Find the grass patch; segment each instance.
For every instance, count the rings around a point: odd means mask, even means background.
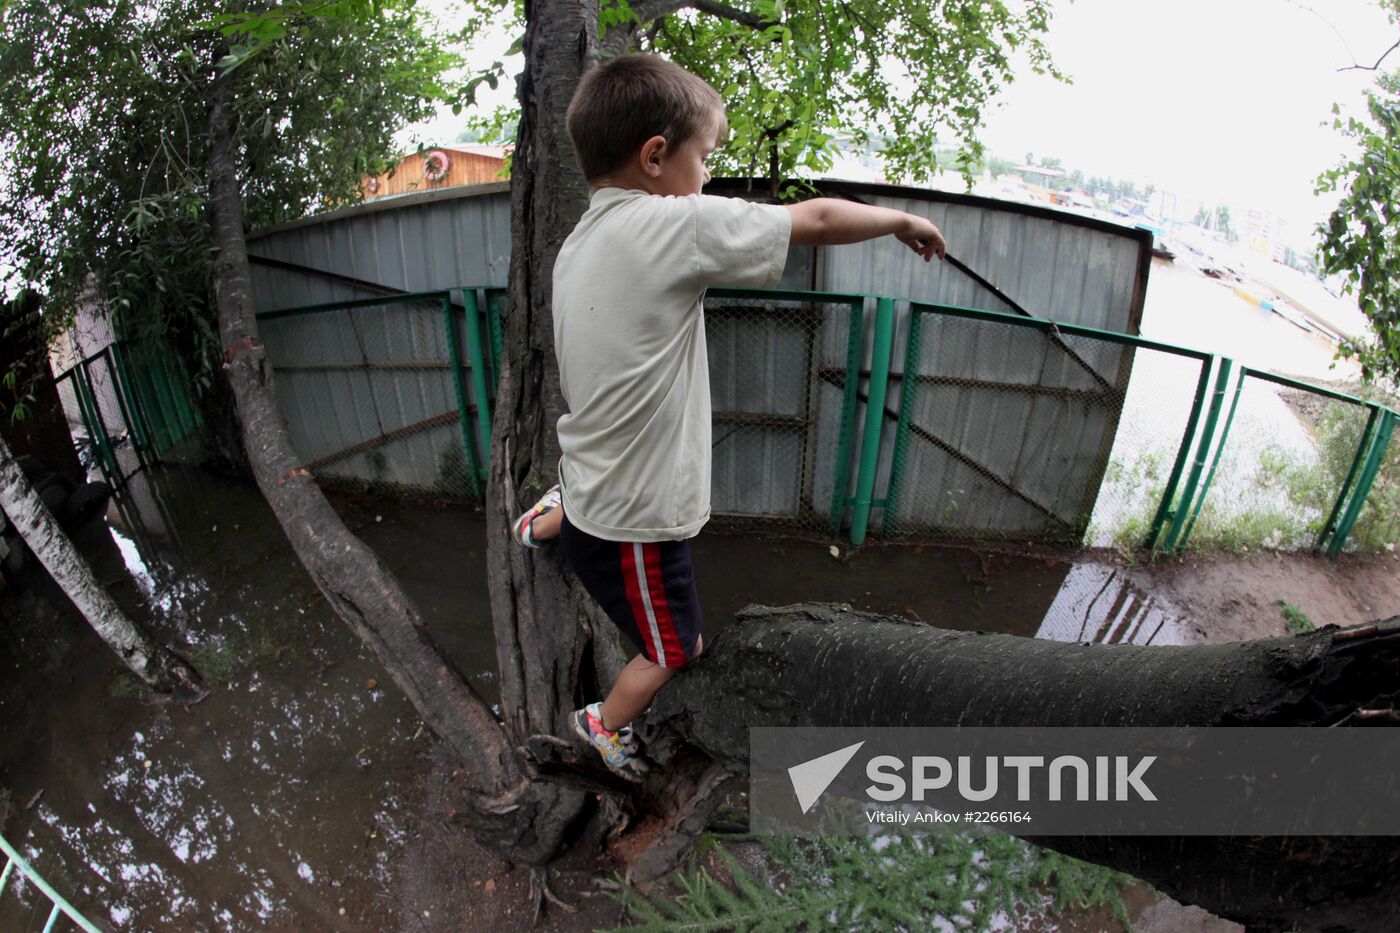
[[[1279,607],[1288,630],[1292,634],[1301,634],[1314,631],[1318,628],[1301,608],[1280,598],[1275,601]]]
[[[656,894],[652,900],[625,886],[615,896],[640,925],[624,928],[629,931],[698,930],[775,931],[820,930],[871,931],[926,930],[946,925],[971,933],[1004,928],[1008,917],[1016,929],[1025,918],[1067,909],[1108,905],[1126,932],[1132,929],[1120,892],[1137,881],[1129,875],[1064,856],[1009,836],[993,833],[982,835],[939,835],[756,837],[768,853],[768,867],[760,877],[746,870],[720,845],[711,846],[734,880],[734,891],[703,869],[678,876],[679,894]]]
[[[1277,430],[1266,424],[1237,423],[1227,439],[1215,481],[1203,505],[1189,547],[1196,550],[1245,551],[1251,549],[1307,549],[1314,545],[1343,487],[1362,437],[1367,410],[1354,404],[1329,399],[1315,394],[1285,390],[1278,394],[1306,430],[1314,447],[1310,450],[1293,449],[1276,442],[1266,442],[1252,455],[1247,454],[1251,429],[1257,439],[1261,431]],[[1275,391],[1261,383],[1247,384],[1245,392]]]
[[[1084,537],[1092,544],[1107,532],[1112,547],[1127,554],[1143,546],[1151,527],[1152,520],[1164,492],[1170,456],[1166,451],[1137,452],[1125,460],[1112,459],[1106,468],[1095,512],[1099,511],[1100,503],[1109,503],[1104,527],[1089,526]]]
[[[1393,552],[1400,543],[1400,438],[1392,438],[1348,542],[1349,547],[1362,552]],[[1284,396],[1317,438],[1320,455],[1336,481],[1333,496],[1339,491],[1361,439],[1360,416],[1356,407],[1333,403],[1329,405],[1309,404],[1303,393],[1291,393]],[[1397,397],[1376,386],[1341,383],[1332,387],[1366,400],[1395,408]]]

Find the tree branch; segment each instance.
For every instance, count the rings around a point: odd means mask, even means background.
[[[632,22],[615,26],[607,30],[600,42],[600,51],[604,57],[623,54],[630,49],[640,28],[663,18],[682,9],[691,8],[701,12],[742,24],[756,30],[762,30],[764,21],[756,14],[733,7],[715,0],[653,0],[632,5],[632,11],[635,17]]]
[[[763,20],[756,14],[730,6],[717,0],[650,0],[652,1],[634,4],[632,8],[637,25],[644,25],[664,16],[686,8],[690,8],[757,29],[763,28]]]
[[[1396,48],[1400,48],[1400,40],[1398,40],[1378,58],[1374,65],[1368,66],[1357,64],[1351,66],[1347,66],[1337,69],[1340,72],[1351,70],[1376,71],[1384,61]]]
[[[684,5],[706,13],[744,25],[756,30],[762,29],[764,25],[763,20],[755,14],[732,7],[714,0],[692,0]]]

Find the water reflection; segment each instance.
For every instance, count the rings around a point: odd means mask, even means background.
[[[1035,636],[1051,640],[1109,644],[1191,644],[1201,642],[1199,631],[1181,612],[1159,597],[1150,596],[1128,580],[1119,567],[1101,564],[1074,564],[1069,566],[1062,585]]]
[[[18,674],[0,689],[0,709],[10,723],[25,723],[0,738],[0,764],[15,802],[43,793],[33,809],[14,808],[5,831],[46,877],[90,915],[124,928],[240,928],[290,924],[388,926],[390,906],[374,895],[392,881],[392,859],[405,840],[409,812],[404,795],[413,789],[427,743],[407,702],[391,685],[367,687],[370,679],[388,680],[354,637],[324,608],[254,489],[177,470],[154,470],[143,476],[147,497],[114,505],[106,540],[124,575],[111,589],[125,609],[196,662],[217,688],[207,701],[189,710],[145,705],[133,680],[68,608],[31,600],[17,623],[37,641],[55,632],[68,646],[52,670],[26,663],[30,642],[8,642]],[[0,929],[29,927],[26,899],[0,901]]]

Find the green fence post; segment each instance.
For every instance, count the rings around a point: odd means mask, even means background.
[[[469,491],[474,498],[481,499],[478,459],[472,436],[464,383],[462,377],[462,363],[452,310],[451,293],[446,291],[442,297],[442,302],[452,378],[458,405],[459,422],[468,463],[468,479]]]
[[[865,423],[861,438],[861,454],[851,532],[851,543],[857,547],[863,545],[872,504],[875,476],[884,419],[894,322],[894,299],[880,296],[877,300],[875,327]]]
[[[484,347],[479,319],[480,309],[475,289],[464,289],[465,321],[473,391],[477,405],[477,424],[480,441],[478,461],[481,479],[486,480],[486,465],[489,461],[492,429],[492,414],[488,387]]]
[[[1195,458],[1180,498],[1178,508],[1173,516],[1164,547],[1164,552],[1170,554],[1175,552],[1178,547],[1184,545],[1183,531],[1196,496],[1196,491],[1208,457],[1234,360],[1227,357],[1222,357],[1205,423],[1203,427]]]
[[[885,537],[891,530],[901,493],[904,462],[907,449],[910,423],[917,393],[921,351],[922,314],[917,306],[910,305],[910,323],[904,365],[901,377],[902,390],[888,487],[881,528],[881,536]]]
[[[487,317],[487,327],[494,386],[499,387],[503,349],[503,335],[499,301],[506,295],[504,289],[487,288],[485,294]]]
[[[1182,533],[1178,546],[1184,549],[1205,501],[1226,445],[1248,371],[1245,367],[1241,366],[1237,385],[1210,468],[1207,473],[1199,496]]]
[[[1191,442],[1196,433],[1209,385],[1209,377],[1216,357],[1212,356],[1203,360],[1194,399],[1183,438],[1162,496],[1151,525],[1148,536],[1143,545],[1147,550],[1155,550],[1165,521],[1170,513],[1182,472],[1189,453]]]
[[[1360,513],[1385,456],[1393,431],[1396,415],[1394,411],[1387,409],[1383,415],[1373,438],[1370,450],[1353,496],[1329,546],[1327,552],[1329,557],[1337,556],[1345,544]]]
[[[834,470],[832,503],[828,525],[830,533],[836,535],[839,531],[847,502],[847,490],[849,479],[849,465],[853,447],[855,414],[858,400],[858,387],[863,331],[864,307],[863,300],[854,300],[849,303],[850,313],[848,324],[846,367],[843,391],[842,410]]]
[[[1322,551],[1328,545],[1336,529],[1336,525],[1368,450],[1382,410],[1377,404],[1370,403],[1368,417],[1347,475],[1337,498],[1320,532],[1315,545],[1315,550]]]

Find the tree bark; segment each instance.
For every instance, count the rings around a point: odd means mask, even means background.
[[[96,579],[88,565],[29,482],[4,441],[0,437],[0,507],[19,532],[24,541],[88,623],[135,675],[155,690],[188,704],[206,697],[208,689],[193,666],[163,646],[126,615]]]
[[[777,608],[749,607],[691,668],[660,692],[639,732],[652,756],[668,768],[673,758],[683,766],[697,753],[732,776],[746,774],[750,726],[1331,726],[1362,709],[1396,707],[1400,684],[1400,617],[1345,630],[1331,625],[1306,635],[1218,645],[1182,647],[1059,643],[1000,634],[950,631],[824,603]],[[1083,859],[1129,872],[1175,897],[1259,930],[1392,930],[1400,907],[1400,847],[1389,837],[1026,837],[1030,841]],[[671,822],[658,838],[668,853],[684,853],[697,831],[682,818]],[[646,877],[659,877],[669,866],[646,865]]]
[[[614,629],[565,568],[557,548],[526,550],[514,542],[509,529],[514,518],[556,480],[559,451],[554,425],[565,410],[553,346],[552,273],[558,250],[587,205],[587,189],[565,130],[565,113],[577,82],[597,51],[597,4],[591,0],[531,0],[526,4],[525,67],[517,83],[521,115],[511,169],[512,248],[502,370],[495,405],[491,461],[486,500],[488,573],[505,727],[514,744],[523,745],[531,735],[569,736],[568,713],[600,697],[620,672],[623,659]],[[557,796],[534,815],[536,828],[558,838],[589,802],[584,786],[536,781],[532,786],[552,788]],[[595,827],[589,834],[597,839],[614,831],[622,814],[613,803],[594,814]],[[587,788],[623,791],[619,784],[603,779]]]
[[[244,444],[257,483],[299,559],[332,608],[371,650],[429,726],[453,749],[462,762],[466,788],[467,826],[477,838],[513,860],[536,865],[548,860],[558,847],[559,835],[541,831],[531,818],[538,809],[551,807],[561,792],[556,787],[526,781],[500,721],[431,638],[419,612],[385,564],[344,525],[294,451],[276,403],[273,373],[257,335],[242,213],[238,153],[230,123],[231,74],[220,74],[211,85],[210,136],[210,216],[216,253],[214,273],[219,328],[226,355],[225,366],[243,429]]]

